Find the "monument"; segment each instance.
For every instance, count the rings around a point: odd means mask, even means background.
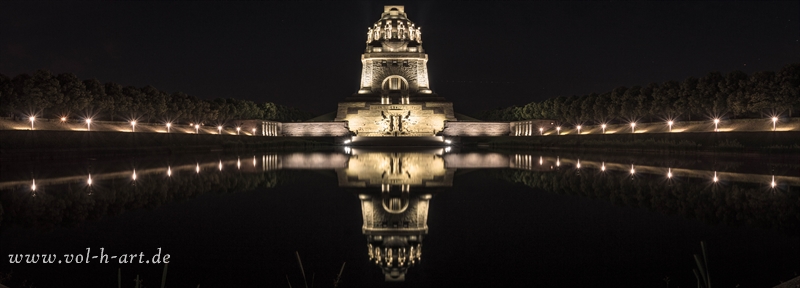
[[[365,49],[361,57],[362,67],[360,83],[357,92],[340,102],[336,111],[305,122],[271,123],[275,135],[306,137],[342,137],[342,143],[355,146],[364,145],[423,145],[444,145],[450,142],[444,138],[480,136],[530,136],[533,128],[550,127],[553,123],[533,123],[540,120],[531,120],[524,122],[486,122],[455,113],[452,104],[431,90],[427,67],[428,57],[423,47],[423,29],[408,19],[403,5],[385,6],[379,20],[366,30]]]
[[[365,52],[361,55],[362,69],[359,91],[339,104],[335,121],[346,121],[349,129],[354,136],[380,137],[385,136],[439,136],[445,127],[445,121],[456,121],[451,102],[447,102],[430,89],[427,68],[428,57],[423,48],[422,27],[418,27],[408,19],[403,6],[385,6],[380,19],[367,29]]]

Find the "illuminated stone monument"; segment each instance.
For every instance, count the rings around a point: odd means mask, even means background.
[[[422,44],[422,29],[408,19],[403,6],[385,6],[380,19],[367,29],[365,53],[361,56],[362,68],[360,87],[359,91],[339,104],[335,121],[347,121],[348,129],[356,136],[368,136],[372,137],[391,136],[434,136],[441,133],[445,128],[445,121],[456,121],[451,102],[447,102],[432,91],[429,84],[427,69],[428,56],[424,52]]]

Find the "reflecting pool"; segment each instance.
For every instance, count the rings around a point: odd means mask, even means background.
[[[529,151],[460,151],[451,148],[392,150],[343,147],[330,152],[216,154],[37,162],[2,163],[0,242],[4,259],[0,272],[12,276],[8,283],[31,283],[41,288],[62,286],[107,287],[123,283],[123,287],[133,287],[137,275],[147,287],[159,286],[165,273],[167,286],[191,287],[312,286],[437,286],[454,285],[570,287],[581,286],[687,287],[695,284],[695,254],[702,255],[700,241],[704,241],[709,276],[714,286],[769,287],[798,276],[800,260],[800,161],[793,155],[710,155],[696,156],[565,153]]]

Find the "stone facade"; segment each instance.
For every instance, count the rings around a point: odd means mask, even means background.
[[[341,102],[338,109],[336,121],[347,121],[350,131],[357,136],[377,137],[388,136],[433,136],[439,134],[444,128],[445,121],[451,121],[455,120],[451,103],[441,103],[429,102],[405,104],[382,104],[363,102]]]
[[[281,123],[281,131],[283,136],[305,137],[320,137],[327,136],[331,137],[350,136],[351,134],[346,122],[293,122],[289,123]]]
[[[447,136],[506,136],[510,135],[510,124],[507,122],[446,122],[444,131],[443,131],[442,135]]]
[[[362,69],[360,87],[357,93],[339,104],[335,121],[343,121],[348,123],[349,130],[355,135],[369,137],[432,136],[439,135],[444,129],[444,121],[456,121],[451,103],[436,95],[430,88],[427,69],[428,57],[422,46],[421,28],[408,19],[403,6],[385,6],[380,18],[373,26],[368,28],[365,52],[361,55]]]

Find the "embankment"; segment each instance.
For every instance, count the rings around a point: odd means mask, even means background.
[[[800,131],[770,131],[768,132],[718,132],[696,133],[666,133],[622,134],[554,135],[515,137],[463,137],[460,142],[465,146],[477,146],[497,148],[554,150],[561,149],[577,149],[597,151],[620,151],[643,152],[672,153],[720,152],[733,153],[800,153]]]
[[[18,130],[0,130],[0,159],[6,160],[13,159],[48,159],[124,155],[145,155],[204,152],[224,150],[263,149],[276,149],[281,150],[318,148],[333,145],[335,139],[331,137],[277,137],[200,134],[174,133],[143,133],[96,131],[50,131],[36,130],[32,131]]]

